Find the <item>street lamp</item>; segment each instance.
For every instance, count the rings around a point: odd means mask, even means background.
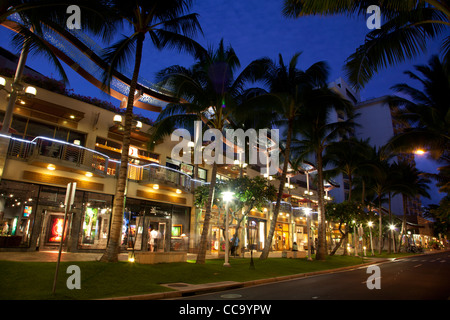
[[[310,225],[311,223],[310,218],[312,209],[308,207],[303,209],[305,210],[304,211],[306,216],[307,222],[307,246],[308,256],[308,260],[312,260],[311,257],[311,250],[310,231]]]
[[[371,221],[368,222],[370,236],[371,248],[371,253],[373,257],[374,255],[373,244],[372,237],[372,233],[371,229],[373,225],[373,222]]]
[[[357,256],[358,256],[357,243],[357,239],[356,241],[357,236],[356,231],[356,221],[354,220],[351,222],[353,223],[354,235],[354,247],[355,247],[354,251],[354,255]]]
[[[124,126],[122,123],[123,118],[122,115],[118,114],[115,114],[113,118],[113,122],[117,125],[120,130],[124,130]],[[132,125],[136,130],[138,130],[142,129],[142,122],[134,119],[133,118]]]
[[[419,155],[423,155],[427,152],[425,150],[418,148],[420,149],[416,149],[414,152],[414,154]]]
[[[229,216],[228,211],[229,207],[229,203],[233,198],[234,192],[226,191],[227,192],[222,192],[222,198],[226,205],[225,208],[226,221],[225,224],[225,261],[223,265],[223,266],[230,267],[229,260],[229,239],[228,234]]]
[[[394,252],[395,250],[395,240],[394,235],[395,225],[391,224],[389,227],[391,231],[392,240],[393,244]]]
[[[9,99],[4,118],[2,127],[0,131],[1,134],[8,134],[9,130],[12,120],[14,106],[18,98],[24,96],[28,98],[34,98],[37,93],[37,89],[31,86],[24,87],[19,81],[17,75],[13,82],[11,85],[11,92],[5,89],[6,83],[6,79],[0,76],[0,90],[4,90],[8,93],[7,99]]]

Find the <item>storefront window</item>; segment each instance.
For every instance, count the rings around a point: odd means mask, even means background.
[[[63,235],[64,216],[60,214],[54,215],[56,214],[52,214],[49,219],[48,222],[49,226],[48,227],[47,237],[46,242],[50,244],[55,244],[60,243]],[[68,221],[66,221],[65,231],[64,234],[64,239],[66,239],[67,233],[67,229]]]
[[[108,233],[111,218],[112,204],[112,196],[108,195],[92,193],[93,192],[85,192],[84,199],[84,210],[81,231],[81,244],[82,248],[99,249],[105,249],[107,245]]]
[[[171,247],[172,251],[188,251],[190,230],[189,227],[190,223],[189,222],[189,209],[181,207],[173,206],[172,218]]]
[[[178,170],[188,175],[192,178],[193,178],[195,173],[194,171],[195,169],[193,165],[188,164],[180,162],[181,161],[174,160],[170,158],[166,158],[166,166],[173,169]],[[207,170],[204,169],[199,167],[198,170],[198,175],[197,179],[204,181],[208,180],[207,179]]]
[[[36,213],[36,202],[39,192],[39,186],[37,185],[4,180],[0,180],[0,247],[8,247],[29,246],[29,242],[31,237],[32,228]]]
[[[274,237],[273,249],[277,251],[289,250],[290,249],[289,240],[289,224],[287,223],[277,223],[275,228]]]

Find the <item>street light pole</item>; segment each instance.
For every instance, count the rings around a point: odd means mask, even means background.
[[[395,240],[394,235],[395,225],[390,225],[391,234],[392,238],[393,248],[394,252],[396,251],[395,244]]]
[[[357,244],[356,237],[357,237],[356,232],[356,222],[355,220],[351,221],[353,222],[354,236],[354,255],[357,256],[358,256]]]
[[[225,209],[226,220],[225,225],[225,260],[223,266],[230,267],[229,260],[229,239],[228,234],[229,216],[228,212],[229,206],[229,202],[232,200],[234,192],[223,192],[222,194],[223,200],[224,200],[226,204]]]
[[[311,224],[310,220],[310,216],[312,209],[310,208],[305,208],[305,212],[307,220],[307,246],[308,256],[307,260],[312,260],[311,257],[311,249],[310,232],[310,224]]]
[[[370,220],[368,224],[369,228],[370,237],[371,247],[371,253],[373,257],[374,255],[374,251],[373,247],[372,234],[371,229],[373,224]]]

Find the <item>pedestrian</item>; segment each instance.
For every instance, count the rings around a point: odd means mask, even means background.
[[[155,251],[157,245],[157,241],[158,233],[153,227],[149,233],[150,239],[149,244],[150,242],[150,251],[153,252]]]

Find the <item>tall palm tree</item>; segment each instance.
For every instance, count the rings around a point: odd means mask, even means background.
[[[433,39],[441,35],[447,35],[442,44],[442,53],[446,58],[446,60],[450,60],[450,37],[448,33],[450,25],[450,3],[446,0],[422,0],[416,1],[394,0],[361,1],[351,0],[322,1],[306,0],[285,0],[283,10],[285,16],[295,18],[310,15],[335,15],[342,14],[367,16],[367,8],[372,5],[377,5],[381,8],[382,14],[386,21],[379,29],[375,29],[368,33],[364,43],[347,59],[345,67],[350,83],[357,87],[363,87],[380,69],[414,58],[427,49],[427,40]]]
[[[403,202],[403,210],[402,231],[400,234],[400,243],[397,249],[398,253],[400,250],[402,236],[406,233],[407,205],[408,198],[414,198],[418,196],[422,196],[427,198],[431,198],[427,191],[429,188],[428,184],[430,180],[410,162],[403,160],[392,164],[392,169],[396,174],[396,184],[393,186],[394,194],[401,194]]]
[[[389,159],[385,155],[383,148],[379,148],[373,147],[368,157],[368,160],[365,165],[367,168],[371,168],[370,174],[366,176],[365,183],[368,197],[372,199],[371,195],[375,196],[378,207],[379,226],[379,235],[378,239],[379,243],[379,253],[381,255],[383,239],[383,203],[386,199],[384,197],[392,192],[392,184],[393,178],[389,175],[393,172],[390,168]]]
[[[301,117],[302,109],[307,101],[313,96],[315,90],[326,87],[326,83],[328,75],[328,67],[325,62],[317,62],[305,70],[301,70],[297,67],[301,53],[295,53],[286,66],[282,54],[279,54],[278,62],[265,58],[259,60],[263,70],[266,70],[261,79],[268,90],[262,89],[257,92],[252,100],[252,105],[244,111],[247,117],[253,117],[257,114],[260,122],[272,127],[284,130],[286,139],[282,145],[284,159],[278,191],[276,203],[273,211],[273,215],[265,246],[260,256],[260,259],[267,259],[271,247],[281,203],[288,167],[291,156],[291,144],[294,133],[294,129]]]
[[[412,152],[417,148],[424,148],[431,152],[432,156],[436,159],[442,156],[449,156],[450,142],[450,120],[448,116],[450,108],[448,102],[450,99],[450,63],[441,62],[438,56],[434,55],[429,61],[428,65],[421,65],[415,66],[415,70],[419,72],[421,75],[408,71],[405,72],[410,78],[419,82],[422,86],[421,90],[404,83],[395,85],[392,88],[398,95],[390,97],[389,102],[391,107],[396,108],[395,115],[397,119],[406,123],[407,128],[392,138],[388,145],[389,148],[396,152]]]
[[[427,64],[414,67],[421,75],[409,71],[405,72],[412,79],[421,83],[423,89],[418,89],[405,84],[398,84],[392,88],[399,94],[390,98],[390,106],[396,109],[395,117],[406,124],[406,128],[395,136],[388,142],[387,147],[394,152],[414,152],[415,149],[422,148],[428,151],[429,155],[444,165],[439,168],[439,174],[429,174],[428,176],[436,180],[442,191],[448,190],[450,183],[450,111],[450,71],[450,62],[444,62],[434,55]]]
[[[154,46],[159,49],[166,48],[175,48],[195,54],[199,46],[191,37],[195,36],[201,29],[197,19],[197,14],[186,14],[190,9],[192,0],[166,0],[144,1],[137,0],[129,2],[118,1],[110,1],[112,9],[132,31],[131,36],[125,36],[110,47],[104,50],[102,57],[109,65],[104,76],[104,85],[108,90],[113,72],[123,67],[132,60],[133,64],[133,71],[126,108],[120,168],[117,182],[112,215],[112,222],[109,242],[101,261],[108,262],[117,262],[119,253],[123,216],[124,199],[128,173],[128,158],[133,115],[133,108],[143,51],[144,41],[147,35]]]
[[[355,176],[362,176],[361,169],[366,159],[367,152],[370,147],[369,143],[369,139],[364,140],[351,137],[351,138],[331,143],[327,149],[323,160],[324,166],[331,165],[335,167],[331,169],[327,169],[327,175],[334,177],[340,173],[344,174],[347,178],[348,182],[348,196],[347,200],[350,202],[353,200],[352,195],[352,190],[354,186],[354,182]]]
[[[222,39],[216,49],[210,48],[197,56],[196,63],[190,68],[175,65],[160,71],[157,77],[158,83],[162,86],[170,88],[180,102],[169,104],[160,114],[152,130],[152,140],[155,141],[172,133],[174,128],[181,128],[192,129],[195,121],[202,121],[207,129],[216,129],[223,133],[226,128],[232,127],[233,116],[240,105],[240,98],[244,92],[246,83],[255,79],[260,72],[259,64],[252,62],[237,75],[240,66],[240,62],[232,46],[225,47]],[[196,263],[201,264],[205,262],[211,216],[211,212],[216,182],[217,158],[212,164],[211,180],[208,197],[205,207],[205,214]],[[223,156],[218,154],[216,147],[216,156]]]
[[[311,155],[314,159],[317,170],[318,202],[318,247],[316,255],[316,260],[324,260],[327,254],[326,247],[326,235],[324,201],[324,169],[323,156],[330,144],[348,136],[355,126],[352,104],[338,94],[326,87],[315,89],[309,98],[307,103],[302,106],[301,116],[295,129],[296,138],[293,144],[293,149],[300,158],[305,158]],[[347,117],[345,121],[330,122],[330,115],[334,112],[340,113]]]

